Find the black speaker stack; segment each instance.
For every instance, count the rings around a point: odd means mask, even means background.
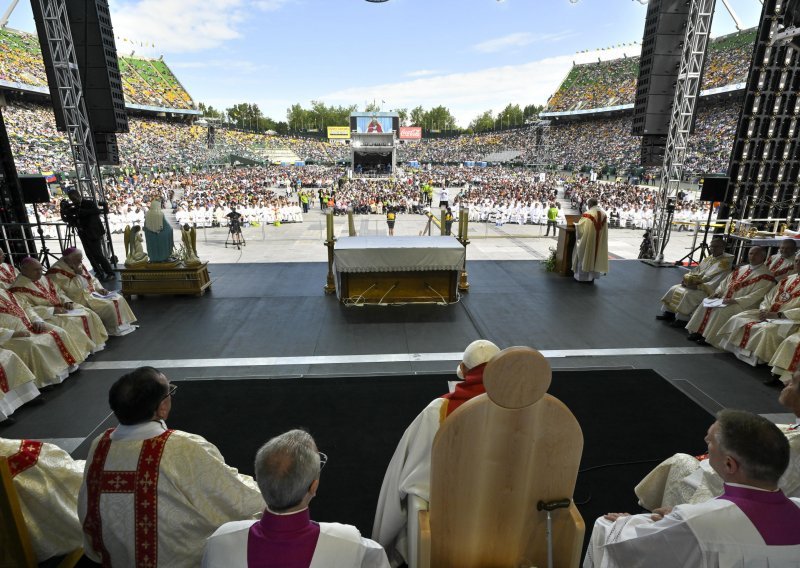
[[[642,136],[642,166],[660,166],[663,160],[682,52],[685,33],[689,18],[690,4],[689,0],[651,0],[648,5],[642,44],[632,125],[632,135]]]
[[[95,145],[98,162],[102,165],[119,165],[119,158],[115,133],[126,133],[129,129],[113,31],[107,0],[66,0],[66,8],[83,90],[84,100]],[[31,3],[44,61],[57,128],[63,132],[67,127],[57,85],[42,12],[38,0]]]

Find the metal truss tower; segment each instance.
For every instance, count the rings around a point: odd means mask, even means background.
[[[664,159],[660,175],[659,192],[655,206],[653,229],[650,233],[653,254],[658,261],[663,261],[663,251],[669,238],[671,227],[671,219],[678,190],[682,179],[687,148],[700,91],[700,85],[716,0],[692,0],[688,20],[672,109]]]
[[[60,103],[63,110],[68,140],[72,152],[79,191],[85,197],[89,197],[97,203],[105,202],[105,195],[96,155],[90,123],[85,103],[78,64],[68,18],[65,0],[32,0],[38,3],[42,14],[48,45],[43,45],[41,49],[48,49],[51,53],[59,101],[53,101],[54,105]]]
[[[533,166],[537,169],[545,169],[553,163],[552,152],[552,147],[550,139],[551,120],[539,120],[532,126],[533,140],[533,146],[531,150],[530,159],[525,162]]]

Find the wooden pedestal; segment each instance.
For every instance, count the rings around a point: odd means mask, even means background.
[[[121,292],[124,297],[129,298],[133,295],[177,295],[182,294],[202,296],[211,284],[206,262],[194,267],[185,267],[181,265],[174,268],[157,269],[148,267],[136,268],[128,268],[120,270],[122,288]]]
[[[556,256],[556,267],[555,271],[562,276],[571,276],[574,274],[572,270],[572,261],[573,253],[576,242],[576,230],[574,224],[558,225],[558,240]]]

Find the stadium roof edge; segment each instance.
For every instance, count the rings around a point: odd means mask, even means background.
[[[597,108],[571,111],[543,112],[539,113],[539,118],[574,118],[582,116],[590,116],[598,114],[621,112],[634,109],[634,103],[628,103],[628,104]],[[720,87],[701,91],[700,97],[706,97],[728,93],[734,93],[745,89],[746,83],[736,83]]]
[[[162,107],[133,104],[126,102],[125,107],[129,109],[151,112],[165,112],[173,114],[194,115],[198,116],[203,115],[201,111],[194,109],[186,109]],[[43,95],[50,96],[49,88],[30,85],[0,79],[0,90],[5,89],[9,89],[29,93],[34,93],[38,95]]]

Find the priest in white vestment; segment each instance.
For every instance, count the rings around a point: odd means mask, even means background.
[[[31,308],[25,309],[19,304],[13,294],[0,288],[0,347],[12,351],[18,355],[35,377],[36,387],[41,388],[62,382],[72,372],[76,371],[81,363],[86,359],[88,352],[81,350],[72,340],[67,332],[61,328],[45,323]]]
[[[649,510],[685,504],[701,503],[717,497],[723,492],[723,480],[712,468],[707,455],[693,456],[679,452],[655,467],[634,489],[641,505]],[[779,481],[778,486],[786,496],[800,498],[800,373],[795,373],[790,383],[783,388],[778,399],[781,404],[795,415],[795,421],[791,424],[776,424],[788,440],[790,448],[790,460],[789,465]]]
[[[726,323],[709,342],[718,347],[732,352],[740,359],[754,366],[770,361],[783,340],[796,331],[800,325],[800,254],[794,260],[794,273],[780,280],[777,285],[768,291],[758,309],[747,310],[730,318]]]
[[[52,557],[64,555],[82,546],[82,532],[77,513],[77,497],[83,477],[84,461],[72,459],[68,453],[55,445],[31,440],[17,440],[0,438],[0,454],[8,459],[14,486],[17,493],[34,552],[40,563]]]
[[[485,392],[483,384],[483,372],[490,359],[500,352],[500,348],[488,340],[477,340],[467,346],[456,374],[463,382],[457,383],[454,391],[432,401],[414,420],[405,431],[388,465],[379,496],[372,534],[372,538],[385,547],[393,566],[399,565],[404,561],[412,568],[417,565],[416,542],[409,542],[407,535],[407,517],[412,501],[417,498],[427,502],[430,497],[430,464],[432,443],[440,425],[450,414],[466,401]]]
[[[94,354],[104,349],[108,336],[102,321],[97,314],[85,307],[74,302],[48,277],[44,276],[42,265],[35,259],[28,257],[21,262],[21,273],[9,290],[13,293],[23,307],[31,307],[43,320],[48,321],[66,330],[80,348]]]
[[[73,302],[86,306],[93,311],[98,314],[106,328],[108,334],[112,336],[121,336],[133,332],[137,328],[133,324],[137,320],[124,297],[116,293],[105,290],[97,279],[91,276],[83,264],[83,252],[71,246],[64,251],[64,255],[48,270],[47,274]]]
[[[256,479],[267,506],[260,520],[234,521],[221,526],[207,541],[202,564],[203,568],[246,568],[250,565],[295,568],[390,568],[385,551],[378,543],[362,537],[356,527],[337,523],[316,523],[311,521],[309,507],[319,488],[321,471],[328,457],[319,451],[311,435],[303,430],[292,430],[270,440],[259,449],[255,461]]]
[[[177,386],[169,383],[165,375],[152,367],[143,367],[123,376],[112,385],[109,394],[109,403],[120,425],[107,431],[94,440],[91,446],[78,502],[78,514],[83,526],[85,554],[94,561],[117,566],[143,566],[181,568],[197,567],[201,561],[205,539],[225,522],[258,517],[264,509],[264,502],[254,480],[226,464],[218,449],[200,436],[167,428],[165,421],[169,414]]]
[[[778,281],[786,277],[793,271],[794,259],[797,249],[797,241],[792,238],[786,238],[780,243],[778,253],[772,255],[767,259],[766,263],[770,271]]]
[[[714,237],[709,244],[710,255],[706,257],[696,266],[683,275],[682,282],[671,287],[661,299],[662,307],[662,314],[658,315],[656,319],[668,321],[677,320],[685,325],[695,310],[705,298],[714,293],[717,287],[730,271],[733,263],[733,255],[724,252],[725,241],[720,237]]]
[[[592,198],[588,200],[588,209],[576,224],[576,236],[577,240],[574,251],[572,268],[575,280],[583,282],[592,282],[602,275],[607,274],[609,269],[608,252],[608,217],[604,210],[599,208],[597,199]]]
[[[775,283],[775,279],[765,265],[766,253],[762,247],[751,247],[748,253],[749,264],[738,267],[717,287],[716,291],[695,310],[686,328],[690,333],[688,339],[704,344],[718,332],[730,317],[756,306]],[[716,300],[716,305],[707,307],[706,303]]]
[[[778,487],[778,480],[789,465],[789,445],[783,433],[765,418],[744,411],[722,410],[706,436],[710,464],[724,481],[723,495],[704,503],[683,505],[649,514],[631,516],[626,513],[610,513],[596,520],[583,568],[660,568],[691,567],[748,568],[756,566],[797,567],[800,557],[800,500],[786,497]]]
[[[40,393],[35,383],[35,377],[20,358],[12,351],[0,348],[0,422],[12,423],[11,415],[21,406],[39,396]]]
[[[5,262],[6,258],[4,251],[0,248],[0,288],[7,289],[13,284],[19,272],[12,264]]]

